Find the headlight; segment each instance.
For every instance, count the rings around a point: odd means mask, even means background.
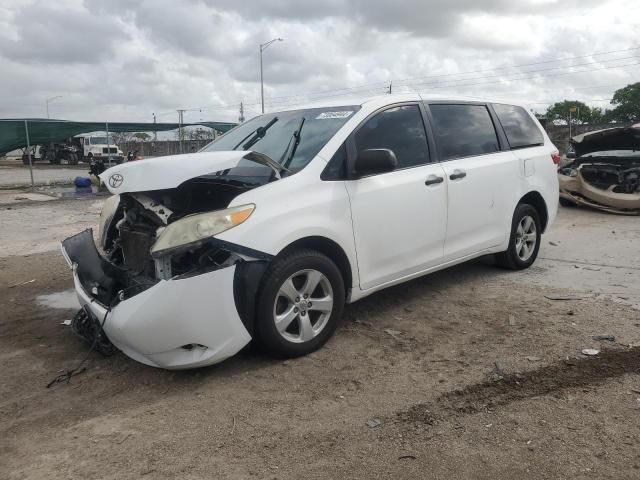
[[[106,200],[103,207],[102,211],[100,215],[99,224],[99,241],[101,246],[105,248],[106,239],[108,231],[114,216],[118,208],[120,200],[120,195],[113,195]]]
[[[192,244],[221,233],[242,223],[251,215],[256,205],[250,204],[217,211],[191,215],[170,224],[164,229],[151,249],[152,254],[159,254],[165,251]]]

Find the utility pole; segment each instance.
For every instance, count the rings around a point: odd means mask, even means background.
[[[27,150],[26,152],[28,157],[29,167],[31,182],[31,186],[32,190],[33,190],[35,186],[34,182],[33,171],[33,162],[31,154],[31,148],[27,120],[25,119],[24,121],[25,133],[27,145]]]
[[[111,151],[110,147],[109,128],[108,122],[109,121],[105,122],[105,126],[107,142],[107,158],[109,167],[111,167]]]
[[[178,114],[178,121],[179,127],[178,131],[179,141],[179,153],[182,154],[183,152],[183,127],[182,129],[183,121],[183,115],[185,111],[184,109],[179,109],[177,110]]]
[[[283,38],[276,38],[269,41],[259,45],[260,55],[260,72],[261,94],[261,109],[263,115],[264,113],[264,93],[263,70],[263,51],[276,41],[283,41]]]
[[[153,115],[154,131],[154,142],[157,142],[157,138],[156,121],[156,115],[155,113],[151,114]]]
[[[388,89],[388,94],[392,94],[392,81],[390,81]]]
[[[47,119],[51,118],[50,117],[49,112],[49,103],[54,100],[63,97],[60,95],[56,96],[55,96],[45,99],[46,109]]]
[[[572,137],[572,113],[577,111],[577,107],[573,106],[569,107],[569,141]]]
[[[243,102],[240,102],[239,112],[239,116],[238,121],[239,119],[239,123],[243,123],[245,120],[243,104]]]

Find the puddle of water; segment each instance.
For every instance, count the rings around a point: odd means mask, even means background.
[[[52,195],[63,198],[80,198],[97,195],[98,191],[98,187],[94,186],[83,188],[72,187],[66,186],[68,187],[55,187],[47,188],[46,192]]]
[[[40,295],[36,297],[36,303],[41,306],[57,309],[74,310],[78,310],[80,307],[74,288],[66,291],[51,293],[53,294]]]

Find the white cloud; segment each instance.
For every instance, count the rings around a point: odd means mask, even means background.
[[[425,0],[354,0],[315,2],[292,0],[182,0],[99,1],[95,0],[30,1],[2,0],[0,7],[0,59],[2,63],[0,117],[44,116],[44,98],[60,94],[64,97],[51,104],[52,117],[117,121],[150,120],[153,112],[160,114],[159,121],[175,121],[177,108],[206,109],[185,114],[187,120],[210,119],[235,120],[238,102],[244,101],[249,115],[259,112],[258,44],[275,37],[285,38],[264,53],[267,106],[277,107],[321,96],[300,94],[320,91],[339,96],[351,92],[381,94],[392,79],[395,87],[482,97],[515,98],[543,109],[546,103],[568,97],[605,107],[614,89],[637,80],[640,67],[627,65],[640,62],[640,50],[587,57],[594,53],[638,47],[636,32],[640,29],[640,6],[629,0],[526,0],[465,0],[451,1]],[[579,56],[586,58],[554,63],[549,60]],[[566,75],[570,65],[584,64],[573,68],[581,73]],[[514,69],[509,66],[539,63]]]

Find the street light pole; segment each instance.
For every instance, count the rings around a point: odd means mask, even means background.
[[[277,41],[283,41],[283,38],[276,38],[259,45],[260,54],[260,72],[261,94],[261,109],[263,115],[264,113],[264,93],[263,70],[263,51],[267,48],[273,43]]]
[[[45,99],[46,107],[46,112],[48,120],[50,118],[49,111],[49,102],[62,97],[61,95],[57,95],[59,96],[55,96]]]

